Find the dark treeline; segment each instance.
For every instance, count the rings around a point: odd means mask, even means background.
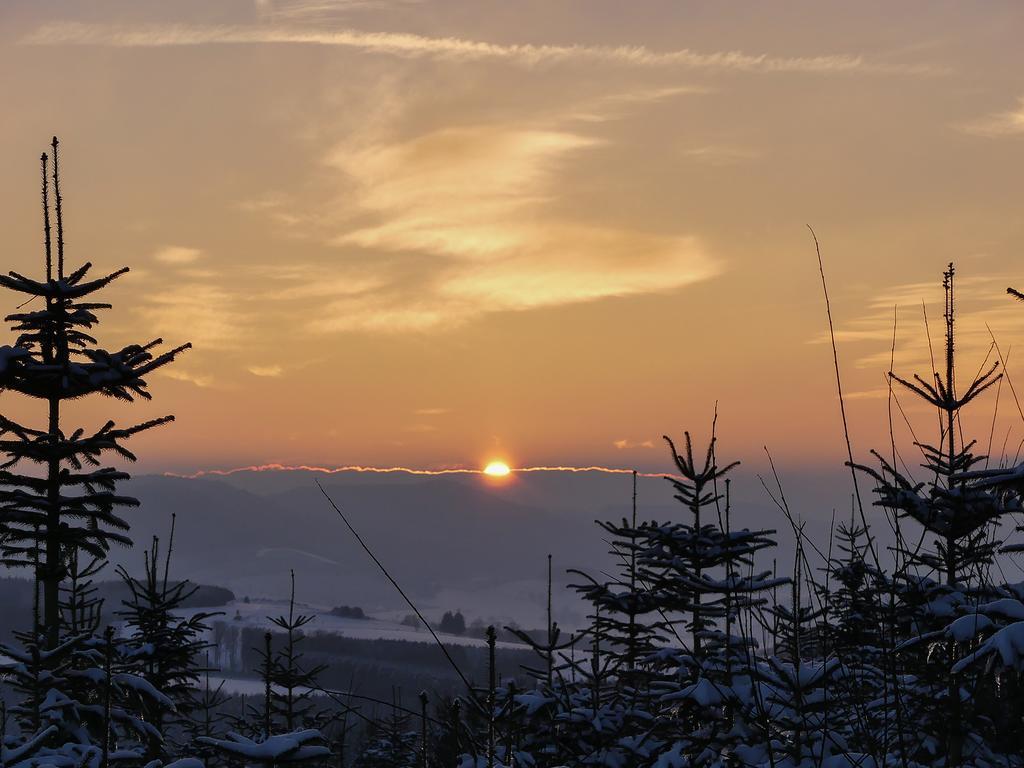
[[[106,351],[91,334],[105,305],[94,296],[127,270],[91,279],[89,265],[66,265],[57,139],[40,161],[45,259],[42,279],[9,272],[0,283],[18,296],[12,345],[0,347],[0,388],[37,402],[40,422],[26,425],[0,415],[0,554],[5,565],[26,575],[3,607],[15,632],[0,650],[4,689],[0,714],[0,762],[5,766],[186,768],[296,763],[361,768],[522,766],[860,768],[935,766],[1019,766],[1024,764],[1024,585],[1008,580],[1003,566],[1019,547],[1004,542],[1022,508],[1024,469],[991,458],[993,435],[965,435],[960,415],[1007,384],[997,344],[973,377],[957,377],[954,270],[944,273],[944,343],[926,375],[891,375],[890,405],[909,395],[935,411],[908,452],[893,440],[859,461],[849,455],[855,499],[827,542],[808,540],[777,478],[764,484],[786,523],[779,530],[738,528],[730,487],[736,464],[720,457],[715,426],[708,445],[696,449],[688,433],[668,444],[669,489],[680,505],[670,520],[605,520],[590,534],[608,539],[616,565],[613,573],[574,573],[574,588],[589,607],[588,625],[566,634],[550,611],[542,632],[502,628],[528,648],[499,647],[495,628],[475,647],[350,640],[315,632],[315,614],[299,612],[294,593],[265,631],[242,627],[204,610],[182,611],[200,600],[200,589],[173,572],[174,519],[166,541],[141,542],[137,572],[118,568],[116,589],[105,559],[111,547],[132,544],[125,512],[139,503],[117,491],[127,472],[108,465],[108,456],[131,462],[130,437],[174,420],[171,415],[124,428],[112,422],[85,429],[67,422],[66,402],[100,395],[127,402],[150,398],[146,377],[189,349],[187,344],[160,353],[160,339]],[[217,680],[217,652],[229,642],[242,648],[239,666],[259,680],[260,694],[230,697]],[[793,561],[776,566],[775,544],[783,534],[797,542]],[[448,625],[466,631],[464,617],[449,612]]]
[[[0,577],[0,637],[7,637],[14,631],[31,629],[35,582],[29,579],[13,577]],[[114,613],[123,602],[131,596],[131,590],[124,581],[99,581],[95,583],[96,596],[100,601],[101,623],[107,623],[114,618]],[[220,608],[234,600],[234,594],[226,588],[214,586],[190,584],[189,593],[179,608]],[[179,582],[171,580],[169,587],[177,586]]]

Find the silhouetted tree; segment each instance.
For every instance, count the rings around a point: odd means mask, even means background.
[[[768,602],[767,594],[786,579],[775,578],[770,571],[756,569],[755,555],[774,546],[773,530],[733,529],[726,475],[738,462],[719,467],[716,453],[717,439],[715,424],[702,464],[695,460],[689,433],[684,433],[685,448],[681,454],[671,439],[666,437],[678,475],[667,478],[689,519],[644,526],[640,531],[643,541],[639,557],[642,578],[655,597],[659,613],[666,617],[660,625],[678,642],[676,650],[663,654],[662,664],[675,669],[663,695],[673,703],[682,722],[666,728],[665,739],[676,742],[672,754],[696,756],[714,754],[746,738],[743,723],[736,720],[743,707],[742,692],[749,684],[746,674],[751,638],[740,633],[738,619],[741,611],[749,612]],[[681,625],[689,634],[689,644],[676,627]],[[680,614],[685,617],[682,621],[671,618]]]
[[[979,712],[970,694],[978,680],[968,681],[956,666],[965,643],[974,642],[977,604],[998,597],[984,576],[1000,543],[992,531],[1002,516],[1020,510],[1020,502],[971,477],[971,472],[986,458],[974,452],[976,442],[967,439],[961,428],[961,412],[1000,379],[998,360],[979,374],[961,391],[956,381],[955,300],[954,268],[951,263],[943,275],[945,339],[942,373],[933,371],[929,381],[917,374],[911,381],[890,373],[892,380],[934,408],[938,415],[939,435],[934,444],[918,443],[929,479],[917,482],[876,451],[879,469],[853,465],[875,479],[876,504],[923,528],[922,547],[901,542],[896,549],[909,566],[899,585],[900,621],[909,635],[901,645],[908,659],[908,696],[915,733],[913,758],[928,761],[942,755],[949,765],[961,765],[969,753],[986,753],[992,736],[987,717]],[[932,573],[941,575],[940,581],[929,577]],[[960,624],[950,621],[964,616]]]
[[[1,531],[6,565],[35,566],[43,589],[42,627],[49,649],[56,649],[61,643],[60,584],[68,575],[67,564],[81,557],[104,558],[111,543],[130,544],[127,522],[119,516],[119,509],[138,505],[137,500],[117,493],[117,483],[129,477],[124,471],[101,465],[101,458],[111,453],[130,461],[135,458],[123,442],[137,433],[171,421],[171,415],[122,429],[109,421],[95,431],[68,428],[62,421],[62,403],[96,394],[126,401],[149,397],[145,376],[174,360],[187,344],[156,355],[160,339],[111,352],[100,347],[90,332],[98,321],[97,312],[110,307],[90,297],[129,270],[125,268],[89,281],[90,262],[69,271],[65,268],[63,215],[58,166],[58,142],[54,137],[52,180],[57,243],[52,242],[50,218],[48,156],[41,156],[45,248],[44,278],[36,279],[13,272],[0,277],[0,286],[27,297],[27,309],[6,316],[18,335],[14,346],[0,348],[0,386],[46,403],[47,419],[45,427],[29,427],[0,416],[0,449],[8,458],[0,472]],[[24,464],[42,468],[42,475],[19,470]],[[41,554],[37,561],[31,554],[37,549]]]
[[[13,345],[0,347],[0,387],[46,403],[46,425],[31,427],[0,415],[0,450],[7,458],[0,467],[0,551],[5,566],[32,568],[38,586],[32,628],[15,636],[19,643],[1,648],[5,677],[25,698],[14,708],[36,759],[56,765],[96,765],[142,758],[140,743],[160,736],[140,710],[167,698],[132,669],[126,647],[108,632],[98,636],[102,607],[92,582],[112,544],[131,545],[121,510],[139,503],[117,491],[118,482],[129,478],[124,471],[102,464],[108,455],[129,461],[136,459],[123,443],[134,435],[172,420],[171,415],[121,429],[110,420],[94,431],[68,427],[61,416],[64,402],[98,394],[124,401],[150,397],[145,376],[175,359],[189,344],[156,354],[160,340],[108,352],[91,335],[100,311],[111,307],[91,297],[127,271],[126,267],[94,280],[87,279],[90,263],[71,270],[65,267],[63,210],[58,163],[58,140],[52,139],[52,174],[48,154],[41,157],[42,208],[45,250],[43,276],[39,279],[12,272],[0,277],[0,285],[25,299],[6,319],[18,335]],[[51,228],[51,212],[56,222],[56,238]]]

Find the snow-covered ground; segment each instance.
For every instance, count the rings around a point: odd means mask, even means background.
[[[425,643],[434,643],[433,639],[427,628],[406,626],[394,615],[362,619],[344,618],[332,615],[327,608],[296,603],[295,614],[315,614],[317,618],[303,629],[307,635],[319,632],[362,640],[392,640]],[[268,617],[287,616],[289,608],[287,600],[256,599],[248,602],[236,600],[221,608],[211,609],[199,608],[182,611],[186,615],[207,611],[218,611],[224,614],[211,620],[207,623],[221,622],[238,627],[263,630],[280,631]],[[487,643],[481,638],[447,634],[438,631],[438,635],[445,645],[485,647]],[[498,641],[497,647],[508,649],[524,649],[522,645]]]
[[[251,662],[245,663],[247,647],[253,645],[253,634],[243,630],[282,632],[268,617],[287,616],[289,607],[286,600],[258,599],[249,601],[237,600],[219,609],[196,608],[178,612],[185,615],[216,610],[223,613],[206,621],[212,627],[207,637],[213,645],[208,661],[218,672],[211,673],[210,681],[214,687],[222,683],[225,693],[248,696],[263,694],[263,682],[254,676]],[[361,641],[391,641],[433,645],[435,641],[428,630],[402,624],[400,620],[406,614],[365,619],[345,618],[331,615],[328,608],[297,603],[294,613],[317,616],[302,629],[308,635],[320,633]],[[441,642],[448,647],[479,648],[479,663],[486,663],[486,640],[437,632]],[[351,663],[352,658],[363,658],[371,663],[388,662],[386,656],[397,650],[392,646],[377,647],[367,646],[354,657],[339,657],[339,664]],[[529,653],[525,645],[498,641],[497,645],[506,660],[510,658],[507,652]],[[441,650],[435,651],[441,659]],[[397,652],[399,658],[406,654]]]

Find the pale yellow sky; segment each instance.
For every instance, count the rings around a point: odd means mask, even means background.
[[[180,422],[136,444],[149,469],[189,470],[270,462],[334,465],[475,466],[495,455],[520,465],[585,464],[665,469],[659,435],[689,427],[705,434],[716,399],[725,451],[756,462],[765,443],[791,464],[835,464],[843,449],[811,224],[823,243],[857,450],[887,444],[885,391],[894,305],[898,305],[897,371],[924,371],[928,355],[920,302],[927,299],[937,339],[943,265],[956,260],[962,276],[964,372],[976,368],[988,350],[987,321],[1006,350],[1024,338],[1024,308],[1005,299],[1004,286],[1024,282],[1020,179],[1024,150],[1024,57],[1018,45],[1024,10],[1018,3],[565,3],[340,1],[5,3],[0,10],[0,219],[6,263],[17,271],[38,269],[41,257],[36,160],[53,132],[63,139],[69,258],[133,270],[109,295],[115,305],[99,333],[109,346],[159,335],[171,342],[191,340],[196,348],[154,385],[155,403],[117,411],[120,420],[173,411]],[[1022,419],[1007,399],[999,429],[1024,438]],[[968,423],[988,435],[991,398]],[[5,410],[24,415],[33,407],[7,396]],[[79,408],[86,422],[100,418],[103,405]]]

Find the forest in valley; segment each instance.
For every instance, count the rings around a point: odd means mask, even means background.
[[[57,138],[41,160],[42,253],[38,273],[0,275],[14,310],[5,317],[12,334],[0,348],[2,398],[29,397],[39,418],[27,424],[0,415],[0,555],[10,574],[32,581],[24,599],[6,604],[11,632],[0,646],[0,762],[5,768],[222,767],[300,764],[341,768],[470,768],[583,766],[665,768],[896,768],[1024,765],[1024,583],[1010,580],[1024,492],[1024,467],[993,443],[999,397],[1016,396],[996,339],[983,366],[958,371],[956,272],[951,264],[934,290],[945,298],[942,339],[929,372],[889,372],[891,418],[896,394],[924,402],[934,413],[926,433],[915,434],[911,453],[892,440],[863,456],[848,452],[849,483],[829,540],[814,540],[789,508],[783,482],[773,472],[763,486],[786,524],[771,530],[739,527],[730,487],[738,463],[719,453],[715,424],[708,444],[695,444],[688,432],[665,440],[665,478],[677,510],[669,519],[607,519],[580,535],[606,539],[617,566],[613,573],[572,571],[573,588],[586,608],[587,626],[562,630],[548,600],[546,628],[487,627],[486,654],[478,657],[447,646],[323,487],[324,499],[367,552],[366,565],[390,580],[433,643],[418,648],[457,680],[457,694],[426,689],[385,700],[358,695],[325,663],[315,619],[292,596],[270,620],[273,631],[237,633],[260,683],[260,694],[239,697],[217,684],[211,632],[217,609],[184,611],[200,587],[174,569],[174,519],[165,540],[133,541],[131,523],[137,500],[119,491],[132,461],[131,437],[154,428],[173,428],[171,415],[138,423],[83,427],[68,420],[67,403],[80,399],[149,400],[149,376],[188,352],[190,344],[147,339],[116,350],[103,349],[93,334],[105,310],[101,292],[128,269],[97,276],[88,262],[66,256]],[[334,653],[384,654],[387,645],[334,640]],[[107,565],[114,547],[135,547],[139,570]],[[991,432],[966,434],[960,416],[967,411],[972,425],[993,423]],[[793,544],[794,557],[780,560],[775,551],[783,539]],[[338,614],[359,621],[363,610],[343,605]],[[522,645],[510,665],[507,640]]]

